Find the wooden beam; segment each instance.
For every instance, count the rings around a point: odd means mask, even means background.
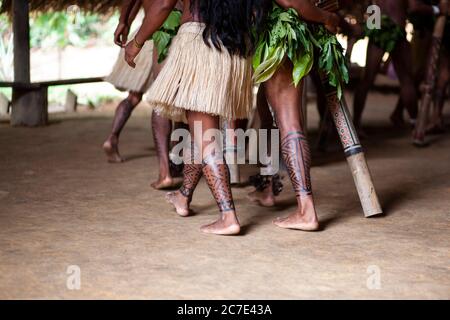
[[[14,81],[26,84],[30,83],[30,36],[29,17],[29,5],[28,0],[14,0],[12,4],[13,31],[14,35]],[[11,125],[16,126],[39,126],[47,124],[47,87],[43,87],[36,89],[31,89],[13,88],[12,108],[11,119]]]
[[[0,87],[8,87],[24,89],[37,89],[44,86],[49,87],[53,86],[66,85],[70,85],[90,83],[103,82],[105,77],[93,77],[89,78],[80,78],[68,79],[56,80],[26,83],[27,82],[4,82],[0,81]]]

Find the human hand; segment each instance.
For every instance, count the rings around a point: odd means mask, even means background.
[[[335,34],[336,33],[338,32],[338,27],[340,23],[340,18],[337,14],[333,13],[330,13],[328,18],[325,24],[325,28],[329,31]]]
[[[137,67],[134,61],[138,54],[139,54],[141,50],[142,49],[135,45],[135,41],[134,39],[128,43],[125,47],[125,61],[133,68]]]
[[[117,27],[114,33],[114,43],[119,46],[122,47],[123,47],[126,45],[128,36],[130,30],[129,26],[125,23],[124,22],[120,22]]]

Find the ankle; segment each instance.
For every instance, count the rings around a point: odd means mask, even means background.
[[[158,180],[160,181],[169,180],[172,178],[170,174],[166,174],[162,173],[158,176]]]
[[[222,220],[225,221],[229,222],[238,223],[237,216],[235,211],[225,211],[220,213],[221,217]]]
[[[118,135],[115,134],[111,134],[108,138],[107,140],[111,143],[117,143],[119,139]]]
[[[300,215],[307,217],[315,218],[317,221],[317,218],[314,201],[312,195],[307,195],[303,196],[299,197],[301,198],[297,198],[298,202],[298,208],[297,213]]]
[[[186,200],[188,204],[189,203],[192,201],[192,195],[190,191],[186,188],[183,186],[181,186],[177,191],[178,196],[184,200]]]

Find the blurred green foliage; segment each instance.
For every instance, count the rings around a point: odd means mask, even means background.
[[[98,35],[98,31],[97,28],[101,18],[96,14],[89,14],[75,13],[71,14],[64,12],[53,12],[51,13],[44,13],[35,15],[30,18],[30,43],[31,47],[36,48],[55,47],[63,48],[69,45],[80,46],[85,46],[89,39]]]
[[[58,12],[34,13],[30,14],[30,44],[33,49],[48,49],[57,48],[61,50],[68,46],[84,47],[91,45],[112,45],[113,34],[119,19],[119,15],[117,12],[107,15],[100,15],[93,13],[86,13],[70,7],[66,11]],[[66,94],[68,89],[74,90],[79,97],[80,104],[87,104],[91,103],[97,106],[122,96],[112,88],[106,88],[102,87],[93,94],[89,88],[94,84],[86,85],[82,85],[60,86],[50,87],[48,92],[49,96],[49,102],[60,104],[64,103]],[[12,32],[11,20],[4,13],[0,17],[0,81],[5,80],[12,80],[13,51]],[[0,88],[0,92],[6,95],[8,99],[11,99],[12,88]]]

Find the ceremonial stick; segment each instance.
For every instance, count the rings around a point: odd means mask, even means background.
[[[424,82],[421,86],[422,99],[419,108],[418,117],[415,129],[413,133],[413,144],[420,147],[426,145],[425,137],[426,133],[430,110],[430,107],[432,100],[436,82],[439,59],[445,27],[447,19],[447,12],[444,12],[438,17],[434,27],[432,42],[427,69],[426,77]],[[448,8],[448,0],[441,0],[441,7]]]
[[[372,179],[363,150],[346,104],[344,95],[339,99],[335,88],[329,85],[327,77],[322,77],[322,81],[326,95],[327,105],[338,132],[339,137],[344,150],[345,155],[347,159],[363,209],[365,217],[375,216],[383,213],[381,206],[378,199]]]
[[[336,88],[330,85],[328,77],[321,73],[321,78],[327,102],[327,106],[331,114],[339,135],[355,184],[363,209],[365,217],[372,217],[383,213],[372,179],[359,138],[352,121],[344,96],[339,99]],[[339,7],[338,0],[318,0],[316,5],[329,11],[337,11]]]

